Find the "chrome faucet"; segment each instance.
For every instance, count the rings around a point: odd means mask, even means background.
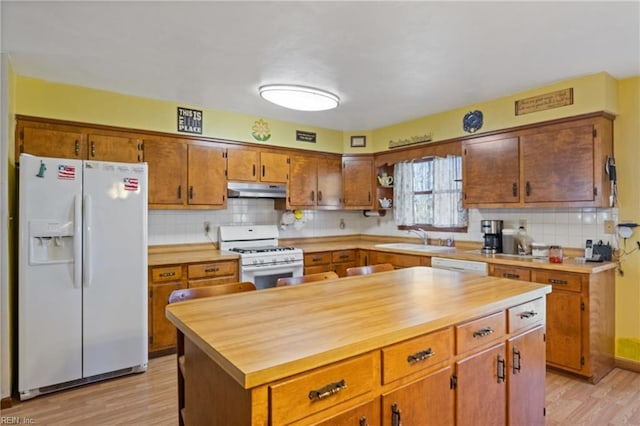
[[[416,228],[418,229],[412,229],[408,230],[409,233],[413,232],[420,236],[424,245],[428,245],[428,235],[426,231],[420,228]]]

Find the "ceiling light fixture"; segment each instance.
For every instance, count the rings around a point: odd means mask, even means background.
[[[336,108],[339,104],[340,99],[337,95],[320,89],[305,86],[273,84],[274,85],[264,85],[259,88],[260,96],[264,99],[275,104],[286,108],[303,111],[322,111]]]

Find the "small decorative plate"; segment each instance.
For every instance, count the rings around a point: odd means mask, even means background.
[[[469,133],[474,133],[482,127],[483,123],[483,115],[481,111],[477,110],[466,113],[463,119],[463,130]]]

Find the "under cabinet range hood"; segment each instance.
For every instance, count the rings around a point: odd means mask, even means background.
[[[281,185],[261,183],[228,182],[228,198],[259,198],[282,199],[286,197],[286,185],[282,184]]]

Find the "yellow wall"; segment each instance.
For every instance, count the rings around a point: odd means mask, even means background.
[[[615,155],[618,178],[619,200],[619,220],[640,223],[640,191],[637,186],[640,181],[640,105],[640,76],[632,78],[625,79],[618,82],[619,114],[616,119],[614,128],[615,148]],[[616,283],[616,335],[617,339],[616,354],[620,357],[640,362],[640,251],[636,251],[624,257],[621,266],[625,276],[617,276]],[[636,241],[640,241],[640,228],[635,228],[633,235],[626,242],[627,252],[637,248]],[[624,240],[619,242],[623,246]]]
[[[615,132],[615,152],[620,180],[619,219],[640,222],[640,192],[636,189],[640,178],[640,121],[640,77],[617,81],[604,72],[548,85],[524,92],[436,114],[378,129],[352,132],[313,128],[264,118],[270,125],[272,137],[268,144],[338,153],[368,153],[388,150],[388,141],[408,138],[433,132],[433,142],[467,135],[462,129],[462,118],[466,112],[477,109],[484,112],[484,124],[479,133],[603,110],[618,114],[614,124]],[[175,133],[177,103],[142,98],[44,81],[18,76],[15,80],[16,98],[15,113],[19,114]],[[616,316],[617,356],[640,362],[640,251],[627,256],[622,266],[626,275],[616,277]],[[256,143],[251,136],[251,128],[257,117],[196,107],[204,111],[204,136]],[[518,116],[514,115],[514,101],[570,87],[574,88],[574,104],[569,106]],[[316,145],[295,141],[295,129],[316,132],[318,139]],[[350,139],[352,135],[367,136],[367,145],[363,148],[351,148]],[[629,249],[640,237],[640,227],[628,244]]]
[[[203,110],[203,136],[247,142],[260,143],[296,148],[338,153],[343,152],[343,132],[335,130],[318,128],[275,120],[264,117],[251,116],[165,101],[144,98],[70,85],[49,82],[18,75],[17,81],[18,101],[16,106],[18,114],[116,126],[172,133],[177,133],[177,106]],[[268,142],[257,142],[251,135],[254,122],[262,117],[267,121],[272,135]],[[295,140],[295,130],[315,132],[317,136],[317,143],[299,142]]]
[[[578,115],[603,110],[615,113],[617,108],[616,87],[616,80],[606,73],[600,73],[551,84],[531,90],[500,98],[432,115],[374,130],[374,151],[388,150],[390,140],[406,139],[416,136],[432,133],[433,142],[470,135],[463,131],[462,120],[465,114],[470,111],[479,110],[483,113],[483,127],[476,133],[481,133],[560,118]],[[516,116],[514,101],[568,88],[573,88],[574,103],[572,105]]]

